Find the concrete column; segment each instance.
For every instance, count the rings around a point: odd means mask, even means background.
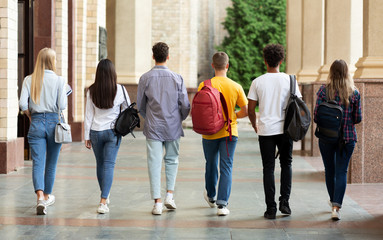
[[[359,59],[356,65],[357,69],[355,73],[354,78],[361,78],[365,79],[382,78],[383,76],[383,46],[382,42],[383,36],[383,29],[381,25],[382,19],[383,10],[383,6],[382,1],[378,0],[363,0],[363,57]]]
[[[303,0],[302,3],[303,14],[302,15],[303,20],[302,27],[303,34],[302,39],[302,64],[301,69],[298,74],[298,80],[301,82],[311,82],[316,80],[318,76],[318,69],[322,66],[323,62],[324,28],[324,10],[325,0]]]
[[[287,3],[286,16],[287,14],[286,27],[286,73],[293,74],[297,75],[301,69],[302,65],[302,12],[303,14],[302,7],[302,0],[288,0]]]
[[[9,1],[0,0],[0,173],[7,173],[14,170],[19,167],[23,166],[24,162],[23,150],[24,146],[24,138],[17,138],[17,131],[18,101],[18,81],[17,77],[18,55],[18,6],[16,0],[7,0]]]
[[[340,0],[334,1],[330,0],[326,0],[325,25],[325,34],[324,57],[324,64],[320,69],[317,81],[326,81],[328,76],[330,67],[333,61],[337,59],[344,59],[349,65],[351,77],[355,71],[355,62],[362,56],[363,38],[363,30],[362,26],[363,20],[363,2],[359,0]]]
[[[152,0],[115,0],[115,7],[114,11],[108,11],[108,26],[114,25],[114,28],[108,28],[108,48],[115,46],[112,52],[117,73],[118,82],[126,84],[137,84],[140,76],[151,68],[151,64],[152,54],[151,50],[152,44],[152,37],[151,33],[152,25]],[[169,16],[161,15],[161,18],[165,19]],[[108,1],[108,9],[111,9],[109,5]],[[175,24],[174,22],[169,25]]]

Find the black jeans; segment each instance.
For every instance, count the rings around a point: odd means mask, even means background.
[[[292,155],[293,143],[291,139],[283,134],[278,135],[266,136],[259,136],[259,142],[263,166],[263,180],[265,196],[265,201],[268,209],[277,207],[275,200],[275,184],[274,175],[275,163],[276,147],[278,148],[280,156],[281,175],[280,182],[280,195],[279,201],[284,200],[289,200],[291,191],[292,173]]]

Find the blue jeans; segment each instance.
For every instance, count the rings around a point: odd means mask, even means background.
[[[55,142],[55,127],[58,122],[58,113],[33,113],[31,119],[31,123],[28,134],[28,140],[31,150],[31,156],[33,163],[32,177],[35,192],[41,189],[46,194],[51,194],[53,188],[56,172],[57,163],[62,143],[60,144]]]
[[[217,205],[221,205],[226,206],[230,197],[232,181],[232,171],[234,154],[237,142],[239,137],[233,136],[231,141],[226,137],[212,140],[202,139],[204,154],[206,162],[205,177],[205,187],[207,192],[207,196],[211,199],[214,199],[216,195],[216,189],[218,178],[218,154],[219,156],[219,172],[220,172],[218,188]]]
[[[342,152],[339,150],[339,146],[336,144],[329,144],[322,142],[324,141],[319,140],[319,146],[325,168],[325,173],[326,185],[328,192],[329,196],[333,206],[342,207],[342,204],[346,188],[347,182],[347,174],[349,162],[352,154],[355,147],[355,141],[347,142]]]
[[[165,164],[166,184],[167,190],[174,191],[179,162],[178,160],[179,152],[179,147],[180,139],[172,141],[164,141],[164,142],[156,140],[146,139],[147,150],[147,154],[148,170],[150,180],[150,184],[151,194],[152,199],[161,199],[161,177],[162,159],[164,159]],[[162,153],[165,147],[165,155]]]
[[[107,198],[110,192],[113,180],[114,169],[116,161],[117,154],[120,146],[121,139],[120,135],[119,137],[114,134],[113,130],[109,129],[108,130],[98,131],[90,130],[90,139],[92,146],[93,151],[96,159],[97,167],[97,177],[99,185],[101,192],[101,198]]]
[[[272,209],[276,208],[275,195],[275,181],[274,177],[275,163],[276,147],[278,148],[280,155],[279,159],[280,161],[281,172],[280,183],[280,194],[279,201],[284,200],[288,201],[290,197],[292,180],[292,155],[293,143],[290,138],[283,134],[267,136],[259,136],[259,142],[261,155],[262,159],[263,169],[263,181],[265,197],[265,201],[268,209]]]

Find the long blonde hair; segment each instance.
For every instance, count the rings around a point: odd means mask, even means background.
[[[35,67],[33,73],[32,72],[31,91],[31,97],[32,101],[36,104],[40,104],[40,96],[43,83],[44,74],[44,70],[51,70],[55,72],[56,70],[56,54],[54,50],[50,48],[42,48],[38,54]]]
[[[347,64],[344,60],[340,59],[341,60],[336,60],[332,63],[327,81],[326,89],[326,93],[328,100],[335,100],[335,96],[338,91],[338,93],[341,101],[347,108],[350,103],[349,98],[353,93],[356,88],[354,82],[349,73]]]

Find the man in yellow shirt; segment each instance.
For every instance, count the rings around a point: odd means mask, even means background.
[[[205,190],[204,197],[211,208],[218,206],[217,214],[220,216],[228,215],[230,212],[227,206],[231,190],[232,178],[232,170],[234,153],[238,137],[238,132],[236,118],[243,118],[247,116],[247,107],[248,101],[241,85],[226,77],[229,65],[229,58],[227,54],[223,52],[214,53],[212,65],[215,71],[215,76],[211,80],[211,85],[222,93],[227,104],[229,117],[231,118],[232,140],[230,140],[226,125],[219,131],[212,135],[203,135],[203,148],[206,161],[205,178]],[[240,107],[240,111],[235,112],[235,108],[236,104]],[[204,85],[203,81],[199,86],[198,90],[200,90]],[[218,195],[216,189],[218,178],[219,176],[218,191]],[[219,158],[219,170],[220,176],[218,175],[218,156]]]

